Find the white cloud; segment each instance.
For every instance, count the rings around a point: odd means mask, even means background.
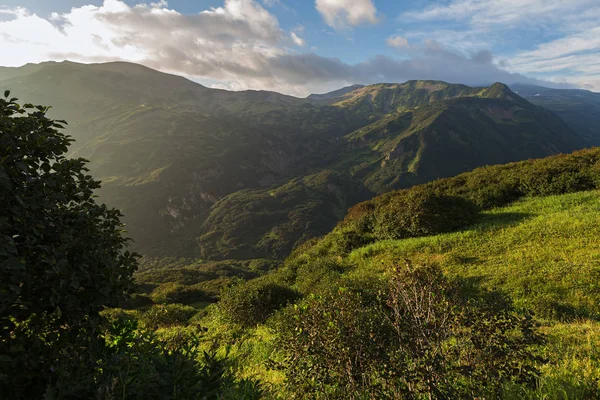
[[[600,89],[597,84],[600,73],[600,28],[597,23],[600,18],[600,2],[596,0],[453,0],[449,2],[439,2],[424,9],[404,13],[399,17],[405,23],[413,23],[417,31],[408,33],[407,37],[411,40],[415,37],[433,37],[445,45],[459,44],[452,48],[465,50],[498,46],[504,48],[503,63],[510,71],[529,74],[551,81],[572,83],[578,85]],[[510,50],[510,46],[520,46],[521,50]]]
[[[276,18],[253,0],[226,0],[223,6],[207,10],[195,15],[184,15],[167,7],[165,2],[131,7],[119,0],[105,0],[102,6],[85,6],[73,9],[69,12],[46,19],[22,11],[12,21],[0,22],[0,36],[19,42],[15,44],[8,40],[0,40],[0,53],[12,55],[3,62],[12,65],[20,65],[27,62],[68,59],[76,61],[125,60],[143,63],[154,68],[193,75],[209,76],[219,79],[226,79],[239,74],[258,75],[268,59],[285,52],[279,45],[283,35]]]
[[[326,23],[330,26],[337,29],[344,29],[366,23],[378,23],[377,12],[372,0],[316,0],[316,8],[323,17]]]
[[[298,46],[302,47],[306,45],[306,41],[301,38],[294,32],[293,31],[289,33],[294,43]]]
[[[481,26],[498,25],[506,26],[524,21],[543,20],[547,22],[564,20],[565,14],[579,13],[586,8],[598,5],[596,0],[514,0],[454,0],[448,3],[439,3],[422,10],[404,13],[402,17],[425,21],[430,20],[447,20],[466,21],[472,24]]]
[[[491,83],[495,81],[537,83],[519,74],[511,74],[494,65],[491,53],[479,52],[469,57],[450,49],[435,40],[428,41],[426,47],[410,46],[412,58],[405,61],[379,55],[358,64],[349,64],[336,58],[324,57],[311,53],[299,54],[288,48],[289,44],[305,45],[302,26],[298,25],[288,33],[282,30],[276,17],[254,0],[225,0],[222,6],[206,10],[198,14],[186,15],[169,8],[167,2],[155,1],[151,4],[132,6],[117,0],[105,0],[101,6],[83,6],[62,14],[54,14],[48,18],[41,18],[22,9],[11,10],[11,20],[0,21],[0,52],[3,64],[16,66],[29,62],[66,59],[83,62],[96,62],[120,60],[137,62],[162,71],[180,74],[205,82],[212,86],[238,90],[243,89],[268,89],[295,95],[305,95],[311,92],[322,92],[355,83],[369,84],[384,81],[402,81],[410,79],[436,79],[478,85]],[[403,44],[398,38],[394,43]],[[376,19],[373,7],[372,18]]]
[[[391,36],[386,39],[386,43],[391,47],[398,48],[396,49],[406,48],[410,47],[408,40],[406,38],[396,35],[392,36]]]

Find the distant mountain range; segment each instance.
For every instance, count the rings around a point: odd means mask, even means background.
[[[484,89],[433,81],[411,81],[401,84],[360,85],[302,99],[266,91],[231,92],[207,88],[182,77],[161,73],[136,64],[116,63],[86,65],[67,62],[29,65],[19,68],[0,68],[0,90],[8,89],[22,101],[53,106],[51,116],[69,121],[68,133],[76,139],[71,154],[89,159],[93,175],[104,182],[99,198],[124,212],[129,234],[136,240],[136,250],[155,256],[188,256],[216,259],[280,258],[305,239],[327,233],[353,204],[379,193],[453,175],[481,166],[550,155],[600,143],[597,123],[600,94],[516,86],[514,92],[500,82]]]
[[[524,85],[513,85],[512,89],[517,93],[532,103],[546,108],[554,112],[558,115],[578,133],[586,140],[588,144],[596,146],[600,145],[600,93],[577,89],[552,89],[538,86]]]

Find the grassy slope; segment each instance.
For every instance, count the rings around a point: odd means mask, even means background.
[[[543,316],[541,329],[547,336],[549,342],[538,350],[549,362],[542,368],[543,374],[538,388],[531,392],[516,386],[509,391],[508,399],[585,399],[584,386],[597,384],[600,376],[600,292],[598,283],[600,274],[600,250],[597,245],[600,231],[600,191],[591,191],[565,195],[523,199],[509,206],[487,211],[480,222],[463,231],[429,237],[391,241],[382,241],[354,250],[343,262],[352,267],[345,273],[348,278],[382,278],[385,274],[384,266],[405,257],[422,262],[438,262],[448,273],[473,279],[476,283],[505,291],[511,294],[517,305],[535,309]],[[235,346],[227,348],[232,356],[239,357],[245,375],[256,376],[276,386],[283,378],[277,373],[266,369],[264,364],[268,359],[277,358],[278,354],[271,344],[272,334],[262,326],[250,331],[242,332],[217,319],[203,321],[209,328],[209,334],[205,338],[208,347],[214,338],[231,344],[231,337],[238,337]]]
[[[366,189],[349,177],[332,171],[323,171],[317,174],[291,180],[287,184],[267,190],[248,190],[235,192],[213,205],[210,214],[202,226],[202,234],[197,240],[203,258],[208,259],[231,258],[240,259],[262,257],[273,257],[284,258],[295,245],[308,239],[326,234],[343,218],[348,208],[357,202],[373,196]]]
[[[464,231],[434,236],[392,241],[380,241],[354,251],[349,256],[349,263],[358,267],[353,274],[382,272],[379,267],[400,258],[410,258],[426,263],[437,262],[449,273],[472,279],[482,285],[501,289],[509,293],[520,307],[533,309],[543,316],[564,318],[585,317],[600,319],[600,249],[597,244],[600,233],[600,192],[592,191],[564,195],[525,199],[517,202],[510,206],[485,212],[481,222]]]

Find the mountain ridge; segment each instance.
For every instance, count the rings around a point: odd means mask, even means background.
[[[91,172],[104,182],[99,198],[124,212],[129,234],[137,241],[136,249],[152,255],[187,255],[219,260],[229,256],[228,242],[235,248],[246,244],[243,257],[281,257],[301,240],[327,232],[341,216],[339,209],[350,206],[367,193],[378,194],[462,172],[491,162],[500,163],[570,151],[583,146],[578,135],[552,113],[530,103],[499,82],[487,88],[475,88],[438,81],[413,81],[346,88],[323,97],[302,99],[265,91],[232,92],[208,88],[184,78],[125,63],[94,64],[54,63],[38,68],[28,67],[28,75],[0,74],[0,84],[24,101],[52,105],[51,116],[69,121],[68,133],[74,135],[73,155],[90,159]],[[232,216],[244,219],[255,236],[251,243],[241,243],[251,235],[234,224],[213,222],[230,220]],[[286,192],[281,203],[273,203],[271,194],[273,190]],[[330,184],[339,189],[334,196],[327,188]],[[262,209],[261,213],[252,216],[251,209]],[[226,243],[217,249],[210,243]]]

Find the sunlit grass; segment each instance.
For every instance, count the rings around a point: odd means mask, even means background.
[[[518,307],[533,309],[545,317],[568,318],[581,317],[600,318],[600,248],[598,239],[600,235],[600,192],[593,191],[558,196],[524,199],[508,207],[493,210],[485,213],[480,223],[464,231],[429,237],[390,241],[381,241],[354,251],[349,257],[350,264],[355,265],[354,275],[380,273],[385,266],[404,258],[423,263],[437,262],[450,274],[471,279],[484,286],[505,291],[511,295]]]

